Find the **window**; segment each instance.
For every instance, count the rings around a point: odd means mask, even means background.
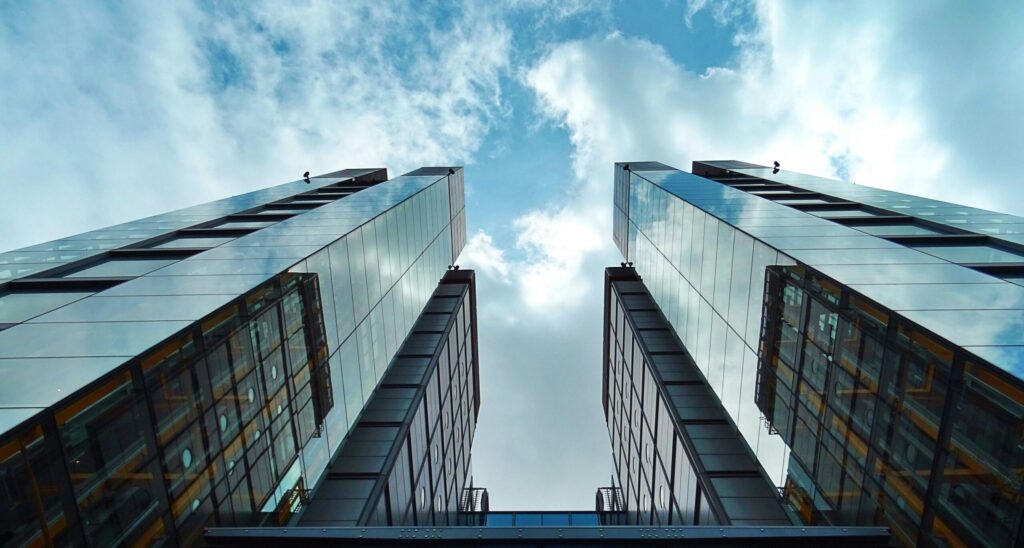
[[[922,245],[913,247],[918,250],[955,263],[1024,263],[1024,255],[1019,254],[988,245],[962,245],[958,246],[952,245]]]
[[[234,237],[199,237],[179,236],[172,239],[150,246],[152,249],[168,249],[191,248],[212,248],[235,239]]]
[[[113,277],[135,277],[143,275],[179,261],[176,259],[139,259],[117,258],[109,258],[87,266],[81,269],[59,276],[66,278]]]
[[[27,291],[25,292],[14,292],[0,295],[0,323],[18,323],[94,294],[91,292]]]

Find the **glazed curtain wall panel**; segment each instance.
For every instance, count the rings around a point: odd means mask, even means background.
[[[757,356],[766,265],[795,264],[790,258],[634,173],[630,181],[629,257],[655,300],[711,385],[769,476],[778,485],[784,484],[789,451],[781,437],[768,432],[754,399],[757,369]]]

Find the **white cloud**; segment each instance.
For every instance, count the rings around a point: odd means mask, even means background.
[[[575,195],[554,213],[543,209],[525,214],[516,225],[520,240],[537,240],[534,226],[586,226],[582,233],[599,235],[598,245],[583,244],[578,253],[550,247],[538,248],[544,264],[558,264],[560,279],[586,279],[587,254],[610,250],[612,162],[655,159],[688,171],[694,159],[740,159],[768,165],[778,159],[784,168],[827,176],[837,176],[890,189],[1015,213],[1024,213],[1020,192],[1016,187],[1016,151],[1024,149],[1024,127],[1005,120],[1024,118],[1024,102],[1012,93],[1024,78],[1024,63],[1018,55],[1024,34],[1005,22],[1010,13],[972,11],[969,17],[937,16],[908,4],[847,6],[766,2],[754,5],[753,26],[734,37],[738,50],[735,65],[694,73],[677,64],[661,46],[617,34],[556,45],[526,73],[524,80],[535,92],[541,111],[551,120],[567,128],[574,147]],[[721,23],[735,18],[738,4],[693,2],[689,17],[706,8]],[[566,302],[597,298],[594,288],[560,294]],[[995,56],[1000,70],[977,70],[992,65]],[[971,61],[961,49],[978,57]]]
[[[504,251],[495,245],[492,236],[483,231],[478,231],[469,238],[466,245],[459,258],[459,262],[469,268],[475,269],[485,275],[504,283],[509,283],[510,264],[506,261]]]
[[[554,312],[562,310],[565,305],[577,305],[582,298],[592,295],[592,285],[580,275],[584,258],[602,247],[605,236],[591,220],[568,208],[552,212],[532,211],[516,219],[514,225],[517,231],[516,246],[525,252],[525,260],[517,267],[521,296],[528,308],[545,312],[549,317]]]
[[[387,166],[393,175],[421,165],[464,162],[474,153],[492,123],[507,114],[498,79],[508,67],[512,36],[500,19],[472,4],[442,24],[417,10],[392,10],[369,0],[341,5],[320,0],[292,6],[268,1],[239,4],[84,4],[75,2],[22,5],[0,25],[0,69],[11,76],[0,89],[0,127],[5,131],[0,174],[6,199],[0,202],[0,250],[18,247],[294,179],[307,169],[315,173],[350,167]],[[57,212],[41,224],[36,217],[39,211]]]

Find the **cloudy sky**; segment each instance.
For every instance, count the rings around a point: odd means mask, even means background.
[[[694,159],[740,159],[764,164],[778,159],[786,168],[1024,215],[1020,170],[1024,140],[1024,5],[1018,2],[940,3],[923,1],[850,3],[507,0],[472,2],[247,2],[29,2],[0,0],[0,227],[0,250],[8,250],[297,178],[302,171],[325,172],[347,167],[387,166],[394,176],[422,165],[465,165],[471,242],[459,263],[479,270],[482,407],[474,450],[475,481],[489,488],[493,509],[591,509],[595,488],[608,484],[613,467],[600,402],[602,268],[620,261],[611,241],[612,162],[654,159],[687,170]]]

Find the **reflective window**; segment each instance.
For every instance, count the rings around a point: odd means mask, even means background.
[[[800,237],[769,237],[763,238],[764,242],[780,250],[799,249],[860,249],[883,248],[899,248],[899,245],[880,238],[869,236],[837,236],[833,237],[823,236],[802,236]]]
[[[186,248],[212,248],[235,239],[235,237],[200,237],[178,236],[172,239],[149,247],[163,249]]]
[[[96,277],[134,277],[143,275],[179,261],[175,259],[141,259],[110,258],[71,273],[61,275],[61,277],[73,278]]]
[[[18,323],[86,297],[93,294],[89,292],[52,292],[19,292],[0,295],[0,323]]]
[[[187,321],[172,322],[150,321],[146,322],[107,322],[36,324],[26,323],[0,332],[0,357],[62,357],[85,356],[134,356],[188,325]]]
[[[941,264],[856,264],[849,265],[829,264],[819,265],[818,270],[835,279],[847,284],[910,284],[933,283],[1000,283],[997,278],[954,264],[943,263]]]
[[[122,322],[157,320],[196,320],[212,312],[232,299],[232,295],[179,295],[177,296],[137,296],[115,297],[99,296],[79,301],[34,319],[33,322],[93,322],[111,320]]]
[[[0,400],[6,406],[43,407],[50,406],[111,371],[124,362],[126,358],[95,357],[91,358],[42,358],[0,359]],[[47,382],[40,382],[40,378],[46,378]]]
[[[878,214],[859,209],[850,209],[848,210],[834,210],[812,211],[807,213],[828,219],[835,218],[866,217],[871,217],[878,216]]]
[[[230,221],[230,220],[216,225],[216,228],[248,229],[253,228],[257,229],[270,226],[276,223],[276,221]]]
[[[1018,254],[991,246],[983,245],[964,245],[956,246],[952,245],[940,246],[928,245],[930,246],[913,246],[914,248],[926,253],[957,263],[1024,263],[1024,255]]]
[[[873,250],[869,253],[856,249],[799,249],[787,250],[787,254],[800,261],[812,265],[841,264],[868,264],[872,265],[885,264],[901,264],[934,263],[941,262],[941,260],[933,256],[910,249],[897,248],[893,249],[879,249]]]
[[[189,258],[167,267],[154,274],[159,276],[196,275],[256,274],[260,273],[271,274],[277,274],[283,271],[295,263],[296,259],[248,259],[226,260],[205,260],[194,258]]]
[[[851,227],[862,232],[878,236],[902,236],[933,235],[942,234],[943,232],[938,230],[915,224],[892,224],[876,224],[856,226]]]
[[[87,537],[95,544],[117,543],[137,538],[144,533],[143,528],[158,514],[160,479],[152,452],[139,432],[147,427],[143,402],[132,388],[130,373],[126,372],[111,379],[102,386],[57,411],[56,420],[60,432],[68,467]]]
[[[231,260],[246,259],[293,258],[298,259],[306,257],[321,248],[317,246],[224,246],[201,254],[198,258],[206,260],[219,259]]]
[[[990,545],[1013,545],[1014,532],[1012,525],[1019,517],[1019,488],[1015,490],[1003,481],[1016,482],[1024,463],[1024,393],[1016,383],[1008,383],[979,364],[969,362],[964,373],[964,386],[957,412],[953,418],[952,433],[938,491],[940,500],[934,529],[950,544],[964,543],[966,539],[982,538]]]
[[[209,294],[238,295],[245,293],[268,279],[268,275],[192,275],[188,276],[145,276],[125,282],[102,292],[102,296],[157,295],[194,295]]]

